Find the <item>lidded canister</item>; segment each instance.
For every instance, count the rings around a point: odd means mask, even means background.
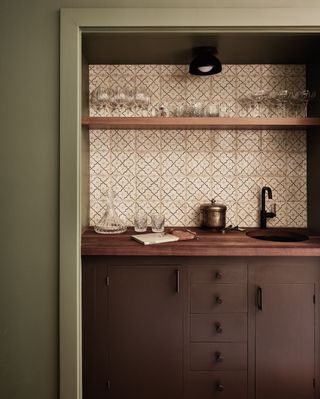
[[[227,209],[226,205],[219,203],[218,204],[213,198],[210,203],[205,203],[200,206],[201,220],[201,227],[207,229],[221,229],[225,227],[226,221],[226,209]]]

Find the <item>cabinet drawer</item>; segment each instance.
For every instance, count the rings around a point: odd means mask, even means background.
[[[190,316],[190,340],[193,342],[226,342],[231,341],[242,342],[247,340],[247,313],[235,313],[233,314],[194,314]]]
[[[247,399],[247,373],[244,371],[221,371],[219,372],[193,372],[189,373],[186,392],[186,399],[211,399],[215,398],[224,399]]]
[[[240,264],[236,264],[234,265],[224,265],[206,266],[192,267],[190,271],[190,279],[191,283],[247,283],[247,269],[246,265]]]
[[[230,370],[235,371],[247,369],[247,343],[192,343],[190,346],[190,369],[193,370]]]
[[[191,284],[191,313],[230,312],[246,312],[247,308],[247,289],[246,285],[240,284]]]

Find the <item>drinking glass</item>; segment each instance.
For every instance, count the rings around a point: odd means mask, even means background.
[[[219,116],[219,105],[215,104],[208,104],[204,109],[204,115],[208,117],[215,117]]]
[[[155,213],[151,215],[151,227],[153,232],[164,232],[164,227],[165,217],[163,214],[159,213]]]
[[[141,212],[137,212],[134,217],[134,228],[135,232],[144,232],[147,230],[148,218],[146,214],[146,213],[139,211]]]

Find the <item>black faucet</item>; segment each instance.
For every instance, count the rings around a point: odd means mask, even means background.
[[[276,216],[276,213],[274,212],[267,212],[265,208],[265,197],[266,191],[268,194],[268,198],[271,199],[272,199],[272,191],[270,187],[264,186],[262,189],[261,196],[262,194],[261,201],[260,221],[260,227],[261,229],[265,229],[268,227],[266,226],[267,220],[268,218],[272,218]]]

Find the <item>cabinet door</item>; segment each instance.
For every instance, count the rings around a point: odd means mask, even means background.
[[[126,267],[114,266],[109,269],[109,304],[108,317],[109,333],[108,352],[109,362],[110,398],[115,399],[122,399],[126,398],[137,399],[175,399],[182,398],[183,392],[183,291],[181,281],[181,271],[179,267],[156,266],[144,267]]]
[[[257,288],[256,335],[256,399],[309,399],[314,398],[313,380],[314,376],[315,338],[314,327],[315,319],[313,297],[315,291],[313,284],[263,284]]]

